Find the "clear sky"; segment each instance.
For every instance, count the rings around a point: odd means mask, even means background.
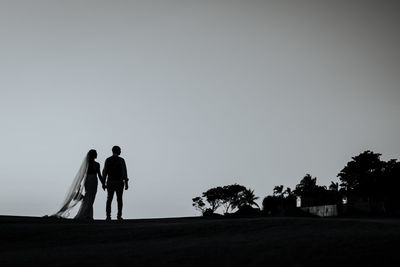
[[[0,0],[0,115],[1,129],[0,148],[0,214],[41,216],[57,211],[85,154],[91,147],[98,151],[101,168],[113,145],[120,145],[127,164],[132,187],[125,192],[124,218],[191,216],[197,214],[191,205],[191,199],[210,187],[239,183],[251,188],[261,197],[271,194],[274,186],[282,184],[293,188],[307,172],[316,177],[319,184],[328,185],[352,157],[367,149],[383,154],[383,159],[400,158],[400,15],[399,1],[216,1],[90,1],[86,0],[56,1],[34,1]],[[99,188],[95,206],[95,218],[105,218],[105,193]]]

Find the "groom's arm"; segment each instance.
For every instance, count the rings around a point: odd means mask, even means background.
[[[129,180],[127,175],[127,171],[126,164],[124,159],[122,159],[122,176],[125,186],[125,190],[129,189],[128,188],[128,180]]]
[[[96,167],[97,171],[97,174],[100,181],[102,185],[103,190],[105,190],[105,183],[102,175],[100,169],[100,165],[101,164],[97,163],[97,169]]]
[[[108,173],[108,160],[106,159],[103,170],[102,174],[103,182],[103,190],[106,186],[106,184]]]
[[[102,189],[105,190],[106,186],[105,188],[105,181],[100,171],[100,167],[99,166],[98,172],[98,176],[102,185]]]

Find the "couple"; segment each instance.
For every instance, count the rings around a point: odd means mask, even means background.
[[[88,152],[81,166],[63,203],[62,208],[54,215],[57,217],[68,217],[70,210],[79,203],[81,203],[80,208],[74,219],[93,220],[93,206],[97,190],[98,183],[97,178],[101,181],[103,190],[107,189],[107,197],[106,210],[107,220],[111,220],[111,205],[113,198],[115,192],[117,196],[118,210],[117,219],[122,221],[122,208],[123,204],[122,200],[123,190],[128,190],[128,181],[126,165],[124,159],[119,156],[121,153],[121,148],[118,146],[113,146],[112,151],[113,155],[106,159],[102,175],[100,172],[100,164],[94,160],[97,158],[97,152],[93,149]],[[83,190],[84,186],[85,195],[82,194]]]

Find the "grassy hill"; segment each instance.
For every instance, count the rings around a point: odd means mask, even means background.
[[[375,266],[389,265],[392,260],[397,261],[397,254],[400,247],[400,219],[350,219],[336,218],[332,219],[310,218],[185,218],[129,220],[121,222],[94,221],[89,223],[48,218],[37,218],[0,216],[0,266],[33,265],[45,266],[76,265],[90,265],[107,266],[128,263],[138,266],[163,266],[167,265],[204,266],[322,266],[352,265]]]

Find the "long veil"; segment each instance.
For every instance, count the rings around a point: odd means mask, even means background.
[[[88,157],[86,156],[83,161],[68,191],[61,207],[53,216],[58,217],[65,218],[69,216],[72,209],[74,207],[83,199],[83,193],[82,195],[84,181],[86,177],[88,166]]]

